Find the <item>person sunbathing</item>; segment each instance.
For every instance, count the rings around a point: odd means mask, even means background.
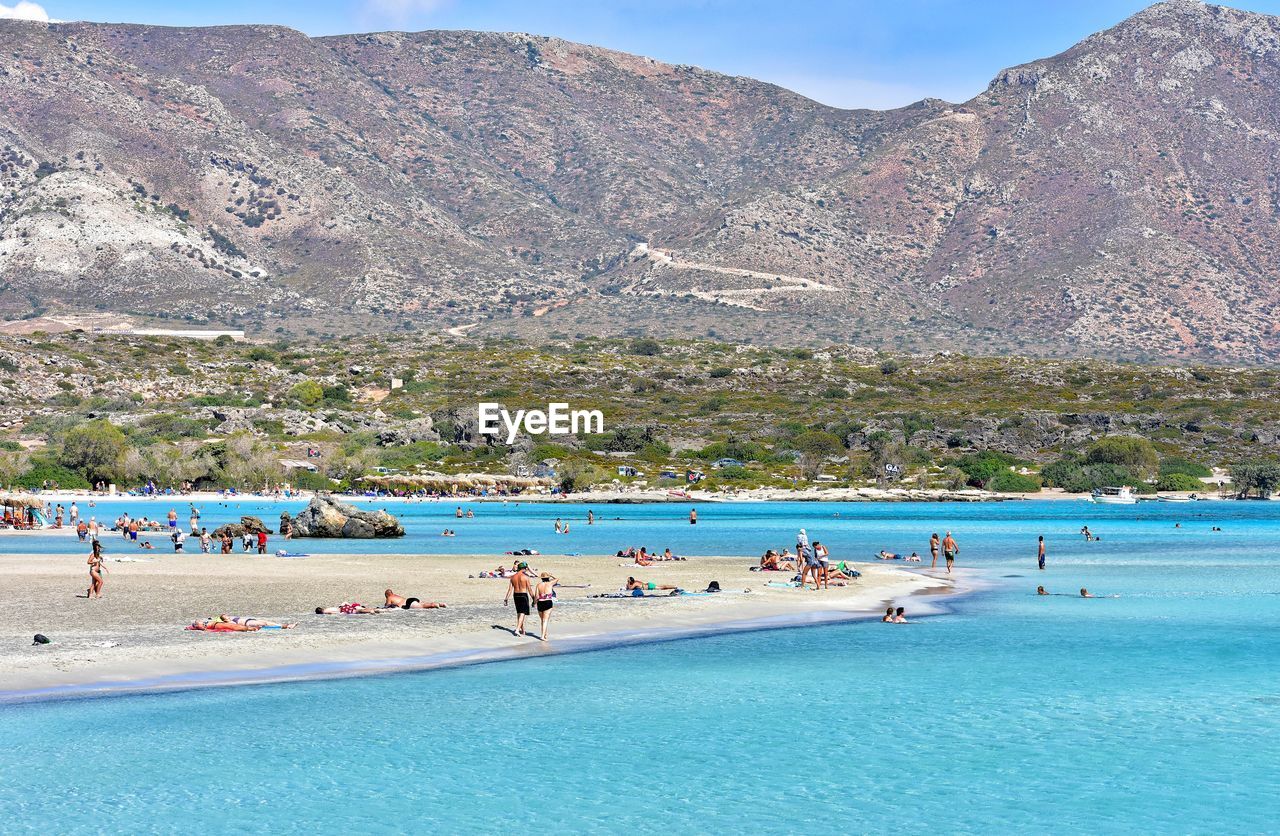
[[[675,590],[680,588],[674,585],[659,584],[652,582],[642,582],[633,577],[629,577],[625,589],[629,591],[641,590],[645,591],[664,590]]]
[[[330,607],[319,607],[315,608],[315,613],[324,615],[341,614],[380,614],[380,610],[372,608],[357,602],[344,602],[339,605]]]
[[[225,632],[255,632],[262,628],[230,621],[223,621],[218,617],[194,622],[183,629],[194,631]]]
[[[669,547],[665,549],[661,559],[665,561],[684,561],[686,558],[674,555]]]
[[[224,613],[210,619],[205,622],[211,625],[220,623],[225,624],[235,624],[244,626],[254,629],[289,629],[296,627],[296,623],[279,623],[256,617],[234,616],[229,616]]]
[[[842,563],[837,568],[829,568],[827,571],[827,577],[831,580],[837,580],[846,581],[853,580],[855,576],[846,573],[844,570],[846,564]]]
[[[415,597],[406,597],[395,593],[392,589],[388,588],[384,593],[385,602],[384,609],[392,609],[396,608],[408,610],[413,609],[424,609],[445,608],[446,604],[435,602],[424,602]]]
[[[882,550],[878,553],[877,558],[881,560],[894,560],[901,559],[900,555]]]

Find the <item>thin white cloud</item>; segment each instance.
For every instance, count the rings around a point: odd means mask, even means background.
[[[984,85],[977,85],[973,90],[963,89],[953,84],[941,84],[936,88],[927,88],[910,84],[882,82],[857,78],[799,74],[767,74],[763,79],[830,106],[844,108],[890,109],[907,105],[928,97],[939,98],[954,102],[965,101],[980,92]]]
[[[52,22],[46,10],[40,5],[26,0],[21,0],[13,6],[7,6],[0,2],[0,19],[14,19],[45,22]]]

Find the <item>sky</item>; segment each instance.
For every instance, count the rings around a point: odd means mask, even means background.
[[[957,102],[976,96],[1001,69],[1061,52],[1093,32],[1110,27],[1149,4],[1143,0],[799,0],[485,0],[233,0],[176,3],[166,0],[0,0],[0,17],[121,22],[187,26],[250,23],[280,24],[314,35],[388,30],[459,29],[526,32],[571,40],[776,83],[827,104],[842,107],[896,107],[930,96]],[[1280,15],[1280,0],[1249,0],[1235,5],[1254,11]]]

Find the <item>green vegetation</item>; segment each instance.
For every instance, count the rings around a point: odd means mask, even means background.
[[[92,486],[85,477],[77,472],[54,462],[46,460],[34,461],[26,472],[15,480],[16,486],[32,490],[40,489],[47,486],[57,486],[65,489],[80,490],[88,489]]]
[[[951,463],[966,475],[966,484],[973,487],[986,488],[998,477],[1018,475],[1010,470],[1014,467],[1027,464],[1026,462],[1006,453],[988,450],[959,457]],[[1035,487],[1008,489],[1015,492],[1028,491],[1037,491],[1041,488],[1038,480],[1034,480]]]
[[[290,400],[295,401],[305,407],[311,407],[317,405],[324,397],[324,391],[320,384],[306,379],[294,385],[288,391],[286,397]]]
[[[414,334],[250,344],[67,333],[18,345],[0,340],[0,399],[28,416],[22,429],[0,438],[0,451],[19,455],[17,437],[45,442],[36,455],[0,471],[26,477],[37,463],[58,465],[86,479],[131,484],[143,478],[248,485],[282,473],[279,458],[301,459],[317,448],[322,478],[348,483],[373,466],[395,471],[508,472],[549,462],[560,480],[579,488],[590,480],[682,485],[685,470],[704,470],[710,483],[727,487],[804,485],[819,474],[839,485],[978,487],[999,491],[1034,491],[1039,484],[1076,491],[1126,483],[1140,490],[1200,490],[1213,468],[1272,459],[1280,423],[1274,412],[1275,372],[1266,369],[1192,370],[1074,361],[875,354],[845,347],[817,350],[724,345],[710,340],[563,339],[540,347],[511,340],[460,342]],[[565,438],[531,437],[511,449],[474,436],[474,404],[492,398],[510,409],[544,408],[551,400],[604,412],[606,434]],[[31,372],[22,357],[40,356],[40,388],[26,387]],[[441,441],[415,441],[430,420]],[[408,383],[378,401],[393,375]],[[633,466],[644,475],[618,476],[617,465]],[[736,459],[742,466],[710,467],[720,459]]]
[[[1231,468],[1231,477],[1234,488],[1240,497],[1256,496],[1266,498],[1280,490],[1280,463],[1272,461],[1252,460],[1237,464]]]
[[[63,438],[59,463],[66,468],[81,473],[89,483],[103,481],[108,483],[121,481],[124,456],[128,445],[126,438],[121,430],[105,420],[95,420],[70,429]]]
[[[1177,472],[1161,475],[1157,482],[1156,488],[1161,491],[1206,491],[1206,485],[1198,478],[1189,474]]]
[[[1112,465],[1123,469],[1132,475],[1135,480],[1142,481],[1155,475],[1159,465],[1159,456],[1153,444],[1145,438],[1125,436],[1110,436],[1101,439],[1091,445],[1086,454],[1085,461],[1091,464]]]

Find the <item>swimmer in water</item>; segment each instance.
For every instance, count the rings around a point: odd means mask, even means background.
[[[891,606],[886,609],[886,613],[882,618],[882,623],[893,623],[894,619],[894,608]]]
[[[1043,585],[1037,587],[1037,596],[1046,596],[1050,594],[1045,590],[1045,588]]]
[[[1080,590],[1080,597],[1085,598],[1094,598],[1098,597],[1091,593],[1085,588],[1082,587]]]

